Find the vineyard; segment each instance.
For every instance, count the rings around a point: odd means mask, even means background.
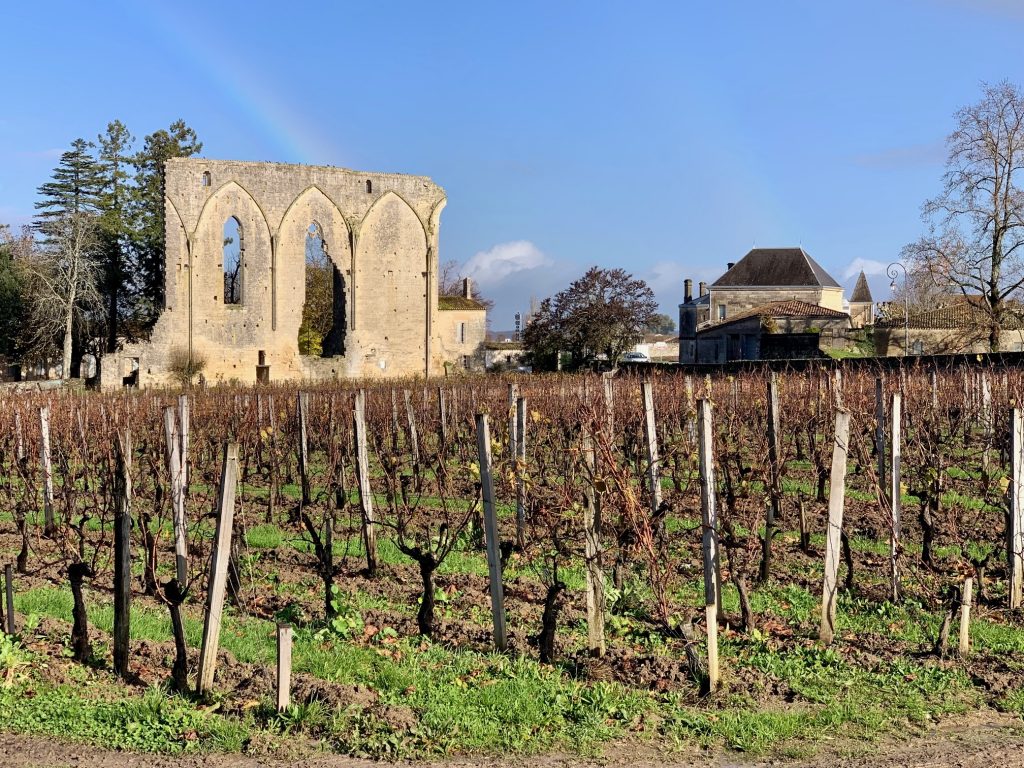
[[[988,707],[1024,715],[1024,511],[1021,506],[1023,372],[977,365],[944,369],[756,371],[729,376],[560,376],[216,389],[188,392],[0,393],[0,566],[6,566],[0,646],[0,718],[5,728],[136,750],[278,752],[298,739],[309,748],[376,757],[568,750],[589,755],[623,739],[667,749],[695,745],[798,755],[831,738],[857,739]]]

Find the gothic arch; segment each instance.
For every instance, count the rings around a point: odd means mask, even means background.
[[[231,180],[221,185],[217,190],[210,195],[204,203],[199,215],[193,237],[199,230],[211,206],[216,206],[222,198],[235,191],[246,198],[251,205],[259,212],[262,224],[269,238],[270,232],[269,221],[263,208],[249,192],[236,181]]]
[[[417,221],[423,233],[425,239],[429,240],[429,236],[426,224],[422,220],[413,207],[401,194],[390,189],[375,199],[360,222],[359,234],[361,235],[363,225],[380,205],[385,204],[393,198],[397,198],[409,211]]]
[[[409,354],[409,350],[422,349],[426,355],[426,331],[424,325],[428,304],[428,272],[425,268],[429,239],[422,221],[411,206],[399,195],[389,191],[375,201],[360,223],[357,249],[354,258],[354,307],[356,330],[373,332],[374,343],[372,359],[368,361],[375,371],[391,375],[415,375],[424,371],[425,359]]]
[[[310,225],[315,223],[319,228],[327,254],[334,268],[332,283],[334,326],[330,343],[324,346],[324,355],[343,354],[345,347],[344,335],[350,325],[352,260],[350,230],[344,215],[332,199],[319,186],[311,185],[293,199],[282,217],[275,244],[275,275],[277,295],[277,329],[285,336],[297,339],[301,324],[306,297],[306,246]]]
[[[192,313],[198,323],[201,317],[205,333],[212,342],[234,347],[257,326],[271,324],[272,313],[271,258],[271,233],[264,211],[250,193],[235,181],[228,181],[216,190],[204,204],[191,240]],[[244,235],[245,247],[241,270],[242,300],[239,304],[224,303],[224,225],[231,217],[237,220]]]

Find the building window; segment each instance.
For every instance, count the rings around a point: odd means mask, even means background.
[[[918,355],[924,354],[924,347],[923,340],[917,339],[919,340],[914,340],[911,344],[911,354]]]
[[[372,181],[367,179],[365,183],[366,187],[366,192],[368,193],[372,193]]]
[[[467,355],[463,355],[462,358],[463,368],[466,370],[470,370],[471,366],[471,358]]]
[[[465,343],[466,339],[466,323],[463,322],[458,324],[456,339],[458,343]]]
[[[223,272],[223,304],[228,305],[241,305],[243,288],[244,243],[242,227],[238,219],[232,216],[225,221],[223,232],[222,268]]]
[[[718,304],[718,320],[721,321],[726,319],[727,309],[725,304]]]
[[[210,187],[212,182],[211,175],[209,171],[204,171],[202,175],[201,182],[201,186],[206,187]]]

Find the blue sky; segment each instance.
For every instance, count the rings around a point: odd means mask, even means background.
[[[801,245],[848,287],[859,265],[878,271],[921,233],[920,203],[940,190],[946,136],[956,109],[979,99],[981,81],[1024,83],[1024,3],[1013,0],[901,0],[845,2],[518,2],[514,3],[334,2],[44,2],[10,2],[4,9],[4,63],[0,70],[0,223],[20,224],[32,215],[35,192],[74,137],[94,137],[112,118],[123,120],[138,138],[181,117],[198,131],[206,157],[312,163],[429,175],[446,189],[450,201],[442,219],[441,259],[464,262],[496,304],[492,327],[509,328],[513,312],[562,288],[592,264],[624,267],[652,284],[665,311],[675,314],[685,276],[712,281],[751,247]],[[886,298],[888,280],[872,277],[876,299]]]

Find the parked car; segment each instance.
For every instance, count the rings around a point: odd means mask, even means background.
[[[648,355],[642,352],[632,351],[633,352],[628,352],[622,355],[620,359],[621,362],[631,363],[644,362],[650,362],[650,359]]]

